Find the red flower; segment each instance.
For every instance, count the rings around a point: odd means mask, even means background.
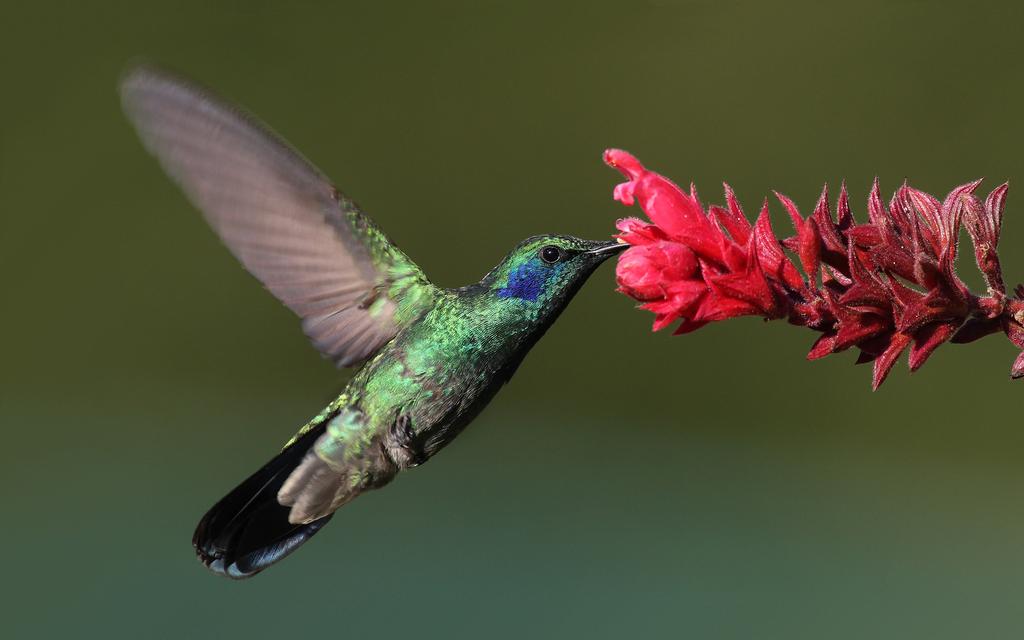
[[[744,315],[784,318],[822,333],[807,355],[812,360],[856,346],[860,352],[858,362],[874,362],[873,387],[879,387],[902,352],[909,350],[910,369],[916,371],[943,342],[967,342],[1001,330],[1013,343],[1024,350],[1024,287],[1018,287],[1013,298],[1007,297],[997,252],[1007,185],[996,187],[982,204],[974,194],[980,180],[955,188],[943,201],[903,184],[885,205],[876,179],[868,199],[868,222],[858,225],[851,216],[845,184],[838,198],[835,218],[829,207],[827,185],[811,214],[804,218],[790,198],[775,193],[796,229],[795,236],[780,241],[772,229],[766,200],[755,223],[751,226],[729,186],[725,185],[726,206],[703,208],[692,185],[688,194],[661,175],[649,171],[628,152],[611,149],[605,152],[603,160],[630,180],[615,187],[614,198],[629,206],[637,201],[652,223],[632,217],[618,221],[618,238],[632,246],[619,257],[617,273],[618,290],[642,303],[640,307],[655,313],[655,331],[680,321],[675,333],[691,332],[711,322]],[[976,261],[988,287],[987,296],[975,296],[954,272],[961,224],[967,229],[974,245]],[[1013,377],[1024,377],[1024,352],[1010,370]],[[786,250],[797,256],[802,272],[797,269]]]

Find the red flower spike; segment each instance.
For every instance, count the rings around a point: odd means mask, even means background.
[[[831,266],[827,266],[826,272],[831,279],[837,282],[840,286],[845,287],[851,286],[853,284],[853,280],[841,272]]]
[[[996,249],[1000,237],[1003,212],[1008,185],[1004,183],[992,191],[986,199],[983,207],[969,205],[964,214],[964,222],[974,244],[976,261],[979,269],[983,274],[990,292],[1005,293],[1005,285],[1002,278],[1001,268]]]
[[[1024,377],[1024,352],[1021,352],[1015,360],[1011,368],[1011,379],[1019,379]]]
[[[805,220],[801,215],[797,207],[789,197],[774,191],[775,196],[788,212],[794,227],[797,232],[793,248],[799,257],[805,273],[810,280],[810,285],[814,286],[814,279],[818,271],[821,255],[820,238],[813,218],[809,217]]]
[[[623,173],[630,181],[615,187],[614,197],[628,206],[638,200],[641,207],[654,224],[664,231],[667,236],[683,241],[698,255],[714,260],[721,260],[717,231],[701,208],[696,199],[680,190],[678,186],[660,175],[647,171],[639,161],[627,152],[616,150],[605,151],[605,162]]]
[[[934,323],[921,329],[914,334],[914,342],[910,352],[908,363],[912,372],[918,370],[930,356],[936,348],[949,339],[957,329],[957,323]]]
[[[617,279],[623,293],[638,300],[648,301],[662,299],[666,290],[665,283],[691,280],[698,271],[698,263],[696,257],[691,250],[684,245],[664,240],[658,240],[647,244],[633,246],[628,249],[619,261],[617,267]]]
[[[633,245],[637,245],[658,240],[663,240],[667,238],[660,228],[653,224],[648,223],[636,218],[627,218],[618,220],[615,226],[622,232],[616,236],[627,243]]]
[[[758,256],[762,265],[771,276],[790,288],[799,290],[804,287],[803,279],[786,256],[780,242],[775,235],[770,221],[767,199],[765,201],[753,229],[753,237],[757,240],[758,250]]]
[[[887,331],[857,345],[860,352],[856,364],[860,364],[873,361],[884,353],[891,345],[895,334],[891,331]]]
[[[991,192],[984,203],[983,218],[980,225],[983,230],[981,237],[983,241],[993,246],[998,245],[1001,232],[1002,219],[1005,205],[1005,200],[1008,190],[1008,183],[1003,183]]]
[[[1009,340],[1015,344],[1019,348],[1024,349],[1024,328],[1014,319],[1004,320],[1003,329]]]
[[[834,352],[835,338],[835,333],[827,333],[820,336],[815,342],[811,349],[806,356],[808,360],[814,360],[822,358]]]
[[[964,310],[956,302],[951,300],[940,290],[933,290],[906,308],[900,317],[896,328],[902,332],[913,333],[927,324],[942,320],[955,320],[964,315]],[[963,323],[962,317],[957,326]]]
[[[890,295],[886,288],[878,278],[863,265],[857,253],[850,245],[848,262],[852,278],[852,285],[838,298],[841,304],[851,306],[872,306],[883,310],[890,307]]]
[[[868,217],[871,224],[881,229],[885,227],[889,221],[888,213],[885,209],[882,203],[878,178],[876,176],[869,194],[868,205]]]
[[[808,277],[810,286],[814,288],[815,284],[814,279],[820,268],[821,262],[821,244],[820,235],[816,224],[813,218],[809,218],[805,221],[804,226],[799,235],[799,243],[798,252],[803,266]]]
[[[847,233],[851,246],[869,249],[882,245],[885,240],[879,228],[872,224],[863,224],[852,227]]]
[[[803,225],[804,220],[797,207],[791,199],[777,191],[772,191],[778,201],[783,205],[787,212],[795,229],[799,232]]]
[[[854,223],[851,211],[849,204],[847,187],[844,179],[841,185],[840,194],[837,201],[837,220],[839,229],[844,231],[850,228]]]
[[[877,390],[887,377],[889,373],[899,357],[906,348],[910,341],[909,335],[899,333],[894,335],[888,347],[874,360],[872,382],[872,386],[873,390]]]
[[[734,192],[727,183],[723,183],[728,210],[730,218],[733,222],[728,227],[729,233],[738,244],[745,245],[752,231],[752,227],[739,204]]]
[[[639,204],[651,222],[629,217],[618,222],[618,238],[632,246],[620,256],[616,274],[620,290],[655,314],[654,331],[679,322],[674,334],[691,333],[709,323],[743,315],[783,318],[822,333],[806,355],[811,361],[856,346],[860,352],[857,362],[873,362],[873,388],[881,386],[901,354],[909,350],[909,369],[916,370],[945,342],[965,343],[1001,330],[1019,348],[1024,350],[1024,287],[1017,286],[1014,299],[1007,297],[997,252],[1008,186],[1000,185],[982,202],[974,195],[980,180],[957,187],[942,201],[903,183],[886,204],[875,179],[867,201],[867,223],[854,222],[845,181],[840,190],[833,220],[826,185],[811,214],[804,218],[791,198],[775,193],[796,229],[796,235],[782,243],[773,231],[766,201],[754,224],[749,223],[731,187],[724,185],[726,206],[703,207],[693,184],[687,193],[667,179],[646,169],[635,157],[621,150],[605,151],[605,162],[623,173],[629,181],[615,187],[613,198],[627,205]],[[971,294],[954,270],[961,223],[966,228],[974,246],[975,259],[988,284],[988,297]],[[1011,368],[1012,377],[1024,377],[1024,352]],[[803,276],[782,250],[784,245],[800,258]]]
[[[981,183],[980,179],[970,183],[959,186],[951,192],[943,202],[940,212],[940,240],[943,251],[950,263],[954,262],[956,255],[959,232],[966,201],[975,201],[973,192]]]
[[[746,315],[758,315],[758,310],[754,305],[742,300],[721,296],[710,295],[703,298],[692,319],[697,322],[708,323]]]
[[[838,331],[834,347],[835,352],[842,351],[883,333],[888,330],[889,326],[883,317],[871,312],[861,312],[851,309],[844,309],[841,316],[838,320]]]
[[[727,209],[714,205],[710,207],[711,214],[718,222],[736,244],[741,245],[746,244],[752,232],[752,228],[749,222],[738,207],[734,207],[735,203],[735,199],[733,195],[732,200],[733,204]],[[727,198],[731,195],[731,191],[727,185],[725,185]]]
[[[890,199],[888,207],[888,213],[895,226],[904,238],[905,243],[907,238],[912,240],[916,236],[911,208],[906,196],[906,192],[908,185],[906,180]]]
[[[741,301],[751,306],[748,314],[756,314],[771,318],[780,317],[774,294],[762,269],[759,260],[756,236],[751,236],[746,254],[746,270],[741,273],[728,273],[707,277],[707,282],[719,298]],[[737,312],[735,315],[744,315]]]
[[[829,193],[827,184],[825,185],[811,217],[814,221],[817,229],[821,245],[821,260],[833,268],[845,268],[846,249],[845,242],[840,234],[840,230],[832,218],[828,202]]]
[[[887,283],[889,291],[892,293],[892,300],[894,303],[894,311],[899,318],[905,313],[906,309],[920,303],[924,295],[902,284],[898,279],[890,278]]]

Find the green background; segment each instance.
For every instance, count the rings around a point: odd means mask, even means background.
[[[809,210],[823,182],[848,179],[859,216],[873,175],[888,193],[904,178],[939,195],[976,176],[1018,182],[1024,175],[1023,11],[1014,3],[849,2],[836,5],[667,1],[611,4],[179,3],[5,3],[0,21],[0,499],[3,507],[0,615],[5,637],[201,638],[366,637],[1010,638],[1024,636],[1024,433],[1018,420],[1024,389],[1006,376],[1015,352],[1003,338],[943,348],[912,378],[902,364],[878,393],[849,353],[808,364],[811,332],[748,317],[680,337],[649,333],[650,316],[613,291],[613,268],[603,267],[475,425],[432,462],[349,506],[306,549],[252,581],[237,583],[210,576],[195,560],[189,542],[194,524],[209,505],[264,461],[338,390],[346,378],[310,349],[294,318],[242,270],[140,146],[118,109],[116,78],[137,57],[170,65],[244,104],[292,141],[365,208],[438,284],[456,286],[477,279],[523,236],[547,231],[603,238],[628,211],[610,198],[619,177],[599,161],[603,148],[619,145],[680,183],[696,181],[705,200],[721,203],[721,180],[732,183],[749,210],[775,187]],[[1024,217],[1012,188],[1004,233],[1004,270],[1011,283],[1024,278]],[[960,269],[977,285],[969,256]]]

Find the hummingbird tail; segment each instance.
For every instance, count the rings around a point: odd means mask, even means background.
[[[290,554],[310,538],[330,520],[331,515],[303,524],[290,524],[289,519],[289,507],[281,505],[277,500],[278,491],[290,474],[302,461],[308,450],[325,429],[326,424],[322,423],[305,434],[234,489],[211,508],[200,521],[193,536],[193,545],[200,560],[214,573],[236,579],[251,577]]]

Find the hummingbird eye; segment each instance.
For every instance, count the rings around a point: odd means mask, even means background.
[[[552,264],[558,262],[562,257],[562,251],[557,246],[549,245],[542,248],[540,252],[540,257],[545,263]]]

